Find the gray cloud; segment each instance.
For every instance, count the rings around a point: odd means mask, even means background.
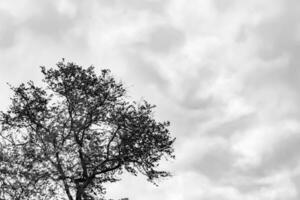
[[[184,31],[169,24],[161,24],[161,23],[158,25],[152,25],[140,32],[141,38],[139,38],[137,42],[133,45],[133,48],[137,49],[142,52],[150,54],[149,53],[149,52],[155,55],[156,54],[160,55],[165,56],[171,53],[174,53],[174,51],[179,50],[183,47],[186,42],[186,37]]]
[[[76,23],[77,23],[74,18],[70,16],[58,11],[57,5],[54,2],[50,1],[42,1],[44,2],[39,2],[40,6],[38,6],[38,10],[35,10],[33,15],[26,20],[23,24],[24,28],[29,30],[38,35],[49,37],[54,40],[61,40],[65,38],[69,37],[69,32]]]
[[[186,99],[185,99],[181,102],[183,107],[185,107],[191,110],[203,109],[207,109],[213,107],[215,105],[216,105],[215,99],[211,96],[210,97],[202,98],[195,97],[195,95],[194,91],[191,91],[186,94]]]
[[[159,88],[164,89],[167,87],[167,82],[165,78],[159,73],[159,65],[143,56],[142,54],[136,53],[130,54],[132,53],[128,54],[127,55],[126,59],[128,63],[128,68],[130,71],[129,75],[133,77],[136,77],[134,78],[140,82],[138,83],[148,84],[157,85]]]
[[[236,0],[213,0],[213,3],[216,9],[221,12],[227,11],[234,5],[235,1]]]
[[[214,83],[217,77],[217,73],[208,66],[201,66],[196,72],[188,76],[182,77],[177,81],[181,83],[177,86],[181,88],[180,93],[174,94],[174,99],[184,108],[191,110],[204,110],[215,109],[219,106],[221,102],[211,94],[205,94],[206,90],[210,85]],[[187,67],[187,71],[189,70]]]
[[[263,177],[276,173],[282,170],[292,170],[296,168],[298,166],[300,157],[299,153],[300,149],[300,135],[298,134],[294,134],[296,135],[287,136],[278,141],[273,147],[273,150],[263,155],[261,163],[253,168],[251,168],[246,171],[244,171],[244,173],[252,176]]]
[[[15,43],[16,38],[17,30],[18,29],[17,24],[13,16],[4,10],[0,10],[0,48],[5,49],[10,47],[14,45]]]
[[[164,1],[154,0],[129,0],[125,2],[126,1],[118,0],[112,0],[108,1],[104,0],[100,0],[101,5],[109,6],[112,7],[116,7],[122,9],[126,9],[140,11],[151,11],[157,13],[162,13],[164,10],[169,1],[168,0]]]
[[[299,2],[295,0],[255,1],[218,0],[187,3],[181,0],[167,1],[152,0],[70,1],[62,1],[75,8],[69,14],[70,7],[61,10],[60,3],[51,1],[36,2],[29,0],[24,9],[15,10],[15,5],[5,6],[1,1],[0,24],[0,38],[1,58],[0,76],[3,81],[14,82],[31,79],[35,81],[40,79],[38,69],[39,65],[53,66],[62,56],[81,65],[108,66],[124,80],[125,84],[129,82],[131,91],[136,91],[135,99],[145,94],[150,102],[156,101],[160,104],[157,109],[159,115],[171,120],[171,130],[177,138],[176,147],[177,161],[167,166],[174,170],[176,177],[154,192],[152,186],[132,180],[132,187],[127,187],[126,183],[113,189],[111,193],[117,192],[121,196],[128,192],[134,197],[144,197],[147,192],[147,199],[170,199],[183,200],[187,199],[234,200],[242,199],[273,200],[282,198],[281,193],[290,193],[294,186],[300,188],[298,176],[293,176],[291,185],[289,181],[290,172],[298,168],[300,136],[295,132],[274,129],[287,121],[292,120],[296,123],[300,121],[299,92],[300,87],[299,26]],[[0,100],[2,106],[7,104],[6,94],[9,94],[4,82],[1,86],[3,94]],[[283,174],[282,185],[278,184],[273,176],[286,170],[287,175]],[[240,167],[236,164],[244,157],[250,165]],[[274,134],[266,135],[264,127],[273,127]],[[240,148],[242,152],[232,151],[236,145]],[[284,198],[288,200],[295,198],[291,195]]]
[[[243,115],[237,118],[226,121],[210,129],[206,134],[212,136],[216,135],[219,136],[227,138],[231,137],[234,134],[243,134],[243,131],[247,130],[247,129],[252,127],[256,125],[257,121],[258,122],[256,113],[253,113],[249,114]]]
[[[211,179],[215,181],[217,181],[231,175],[232,173],[235,156],[228,148],[220,146],[221,145],[216,145],[216,146],[208,151],[203,157],[199,159],[192,165],[194,169],[203,174],[207,176]]]
[[[297,194],[297,199],[299,199],[300,197],[300,174],[298,174],[292,177],[292,181],[293,181],[297,189],[298,195]]]
[[[298,26],[299,28],[298,14],[300,10],[299,8],[300,2],[292,0],[282,5],[280,14],[273,17],[264,21],[264,22],[259,24],[256,28],[257,33],[261,39],[261,49],[259,53],[262,58],[267,59],[272,59],[277,57],[282,56],[286,53],[293,56],[298,53],[298,47],[297,42],[298,38]]]
[[[299,63],[300,65],[300,59],[299,55],[300,49],[299,40],[300,42],[299,33],[300,24],[298,19],[300,10],[300,5],[299,1],[291,0],[292,1],[285,2],[282,6],[279,14],[264,21],[254,28],[254,32],[260,40],[260,44],[258,50],[258,55],[267,62],[270,62],[281,58],[285,58],[289,61],[281,65],[280,69],[271,69],[267,72],[271,75],[272,79],[268,78],[268,75],[262,77],[269,81],[276,82],[280,81],[280,84],[287,85],[287,88],[294,88],[298,91],[300,88],[299,75],[300,77]]]
[[[235,41],[238,43],[242,43],[246,41],[248,37],[249,27],[245,25],[242,25],[239,29],[235,38]]]
[[[147,44],[146,43],[147,46],[152,52],[157,53],[170,53],[171,51],[180,47],[185,44],[185,37],[184,33],[180,30],[172,26],[166,25],[162,25],[158,27],[157,27],[152,31],[151,32],[149,36],[149,40]]]
[[[270,184],[255,182],[255,180],[247,179],[247,177],[242,177],[242,178],[247,181],[236,181],[232,186],[238,189],[241,193],[245,194],[249,194],[253,193],[258,192],[269,187],[270,185]]]

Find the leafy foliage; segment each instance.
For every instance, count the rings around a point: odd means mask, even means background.
[[[0,145],[0,199],[46,199],[91,200],[105,193],[104,183],[118,181],[118,175],[122,174],[125,170],[135,175],[139,173],[143,174],[152,182],[162,177],[170,176],[169,172],[157,170],[161,157],[174,158],[173,145],[175,139],[171,137],[168,128],[170,122],[157,122],[153,117],[153,111],[154,106],[145,101],[141,103],[131,102],[127,100],[124,87],[112,77],[109,70],[102,70],[99,76],[95,74],[93,66],[85,69],[73,63],[59,62],[56,68],[48,69],[41,67],[44,78],[45,87],[38,87],[32,81],[12,88],[14,94],[10,108],[5,112],[1,112],[1,121],[2,127]],[[63,199],[60,194],[64,194]]]

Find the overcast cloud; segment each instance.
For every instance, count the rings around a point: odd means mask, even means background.
[[[174,177],[160,182],[160,186],[156,187],[141,177],[124,176],[122,181],[108,186],[108,196],[113,198],[128,197],[132,200],[294,200],[300,199],[300,95],[299,91],[300,87],[300,2],[296,0],[202,0],[196,1],[174,0],[72,0],[22,0],[0,1],[0,109],[5,109],[8,105],[10,92],[6,82],[14,84],[29,80],[39,82],[42,77],[38,67],[42,65],[51,67],[63,58],[83,66],[95,65],[97,72],[102,68],[110,68],[117,78],[124,81],[131,97],[136,100],[143,98],[157,105],[156,116],[161,120],[170,120],[172,133],[177,137],[176,146],[176,160],[163,165],[166,169],[170,169]]]

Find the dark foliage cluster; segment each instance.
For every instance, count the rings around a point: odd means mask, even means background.
[[[145,175],[151,183],[162,177],[170,176],[169,172],[158,170],[160,158],[174,158],[173,149],[174,138],[171,137],[168,128],[170,122],[157,122],[152,115],[154,106],[145,101],[140,103],[128,101],[123,84],[116,81],[108,70],[102,70],[100,76],[96,75],[93,66],[86,69],[73,63],[59,62],[56,68],[47,69],[41,66],[45,87],[38,87],[32,81],[12,88],[14,95],[11,99],[11,105],[7,111],[0,113],[1,126],[0,141],[0,199],[13,200],[46,199],[92,200],[102,196],[105,192],[103,185],[108,182],[114,182],[119,180],[119,175],[126,171],[135,175],[139,173]]]

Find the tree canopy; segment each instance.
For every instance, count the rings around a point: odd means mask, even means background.
[[[0,199],[10,200],[43,199],[90,200],[101,198],[105,192],[104,183],[118,181],[121,174],[126,171],[135,175],[144,174],[150,182],[155,182],[158,178],[170,176],[169,172],[158,169],[161,158],[170,159],[174,158],[173,144],[175,140],[168,130],[169,122],[159,122],[153,118],[153,110],[154,106],[146,101],[138,102],[128,100],[123,84],[115,80],[108,69],[101,70],[100,76],[96,74],[94,67],[84,68],[73,63],[66,63],[62,61],[57,64],[55,68],[49,68],[41,67],[41,71],[44,76],[42,87],[37,86],[31,81],[23,83],[16,87],[10,86],[14,94],[11,100],[11,105],[7,110],[0,113],[1,126],[0,141]]]

